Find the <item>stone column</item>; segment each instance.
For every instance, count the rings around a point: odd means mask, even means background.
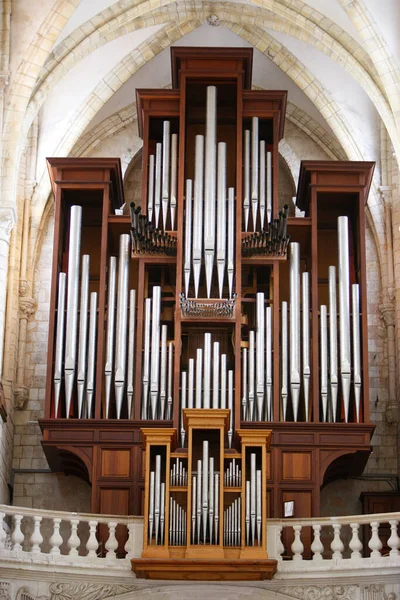
[[[6,301],[9,249],[10,237],[11,231],[15,223],[14,212],[11,208],[0,208],[0,378],[1,378],[3,366],[4,340],[4,333]]]
[[[396,391],[396,336],[395,327],[396,317],[395,313],[394,268],[393,246],[392,225],[392,186],[387,185],[379,187],[385,208],[386,251],[387,263],[387,289],[383,291],[384,302],[379,306],[382,320],[386,328],[387,335],[388,375],[388,390],[389,396],[386,411],[386,418],[388,423],[398,422],[399,416],[399,404]]]
[[[27,325],[29,317],[34,313],[36,305],[35,299],[22,296],[19,301],[20,318],[19,329],[19,337],[17,366],[17,377],[14,395],[15,407],[20,410],[24,409],[28,398],[28,389],[25,383],[24,372],[25,374],[25,357],[26,347]]]

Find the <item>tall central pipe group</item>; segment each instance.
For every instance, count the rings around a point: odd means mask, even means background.
[[[229,294],[229,298],[232,298],[233,291],[235,244],[235,199],[234,188],[226,189],[226,143],[222,142],[217,143],[217,90],[215,86],[208,86],[206,104],[206,127],[205,136],[196,134],[195,147],[194,187],[191,179],[186,182],[184,261],[184,278],[185,296],[188,297],[191,278],[193,270],[194,296],[199,297],[199,289],[201,282],[202,262],[205,266],[205,283],[207,299],[211,297],[212,282],[215,263],[217,268],[219,298],[223,297],[224,282],[227,275]]]

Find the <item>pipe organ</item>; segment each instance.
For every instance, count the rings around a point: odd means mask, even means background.
[[[283,135],[287,92],[251,89],[252,52],[243,48],[176,48],[172,49],[172,90],[137,90],[138,126],[143,141],[142,200],[125,204],[119,159],[52,158],[47,161],[55,199],[55,228],[45,417],[41,422],[45,452],[52,469],[75,473],[92,483],[93,512],[145,515],[146,529],[144,557],[194,557],[206,547],[214,557],[244,559],[266,550],[265,518],[282,516],[285,501],[293,501],[297,518],[319,514],[319,487],[343,474],[360,474],[369,454],[373,426],[369,421],[365,239],[365,207],[373,172],[373,163],[310,161],[301,163],[296,202],[304,217],[294,217],[289,197],[280,205],[278,144]],[[214,423],[209,436],[207,423],[193,425],[197,413]]]

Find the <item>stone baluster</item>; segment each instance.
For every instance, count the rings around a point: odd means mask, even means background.
[[[6,513],[2,512],[0,512],[0,549],[5,549],[7,546],[6,542],[7,538],[7,535],[3,527],[3,523],[6,516]]]
[[[143,546],[143,527],[141,521],[135,520],[128,524],[128,539],[126,543],[124,548],[127,553],[126,558],[130,559],[136,557],[141,557],[142,550]]]
[[[51,548],[50,554],[54,556],[60,555],[60,547],[63,543],[63,539],[60,533],[60,528],[61,518],[53,518],[53,533],[49,541]]]
[[[97,524],[98,526],[98,521],[90,520],[89,525],[90,534],[88,540],[86,544],[86,548],[88,552],[87,556],[90,557],[96,558],[97,556],[98,542],[96,534]]]
[[[311,550],[313,553],[313,561],[320,561],[323,559],[322,554],[324,547],[322,543],[320,538],[321,528],[321,524],[314,524],[313,527],[314,538],[311,546]]]
[[[332,555],[332,559],[342,559],[342,554],[344,550],[344,545],[340,537],[341,527],[340,523],[335,522],[332,524],[334,535],[331,545]]]
[[[21,524],[23,515],[16,514],[13,518],[14,522],[14,527],[11,538],[13,545],[13,550],[18,552],[22,550],[22,544],[24,541],[24,535],[21,528]]]
[[[31,536],[30,540],[31,546],[31,552],[34,554],[38,554],[42,552],[40,546],[43,542],[43,537],[40,530],[40,525],[43,517],[38,516],[34,516],[34,529]]]
[[[69,538],[67,542],[67,545],[69,549],[69,557],[75,557],[79,555],[78,548],[80,544],[80,540],[77,533],[78,523],[79,525],[79,519],[70,519],[71,527],[71,533]]]
[[[304,550],[304,546],[301,540],[301,535],[302,525],[293,525],[294,535],[294,540],[291,546],[291,549],[293,553],[293,561],[299,561],[303,560],[302,554]]]
[[[382,549],[382,543],[379,537],[379,531],[378,533],[379,526],[379,522],[373,521],[371,524],[371,537],[369,541],[368,546],[371,551],[371,558],[381,558],[380,550]]]
[[[279,561],[283,560],[281,555],[282,555],[285,550],[281,540],[282,525],[267,525],[267,552],[269,557]]]
[[[349,546],[352,551],[351,555],[351,559],[357,559],[362,558],[361,551],[363,547],[361,540],[359,538],[359,523],[351,523],[350,525],[352,533],[351,539],[349,543]]]
[[[115,533],[117,525],[117,522],[109,522],[108,524],[109,532],[109,536],[105,544],[105,547],[107,551],[106,559],[113,561],[117,560],[116,551],[118,547],[118,542]]]
[[[400,538],[398,535],[397,530],[399,522],[398,520],[390,520],[389,523],[391,527],[391,534],[387,542],[388,545],[391,549],[389,555],[392,556],[398,556],[400,553],[399,549],[400,545]]]

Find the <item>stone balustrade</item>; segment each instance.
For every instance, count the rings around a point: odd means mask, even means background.
[[[31,562],[45,562],[81,565],[106,563],[118,569],[130,569],[130,558],[141,556],[143,541],[143,517],[124,517],[39,510],[27,508],[0,505],[0,518],[3,525],[0,529],[0,558],[16,559],[20,561],[25,559]]]
[[[275,558],[279,561],[278,572],[305,571],[315,571],[338,567],[351,570],[376,566],[400,565],[400,512],[381,514],[302,519],[269,520],[267,526],[267,550],[270,558]]]
[[[36,564],[53,563],[78,567],[107,565],[107,569],[126,573],[130,568],[130,558],[141,556],[143,540],[143,517],[124,517],[51,511],[0,505],[0,517],[3,525],[0,529],[0,561]],[[358,516],[302,519],[269,520],[267,526],[267,547],[269,558],[278,559],[278,575],[286,576],[299,571],[313,573],[337,568],[353,570],[387,567],[400,568],[400,540],[399,533],[400,513],[390,513]]]

